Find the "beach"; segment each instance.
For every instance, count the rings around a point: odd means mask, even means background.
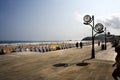
[[[0,51],[2,49],[5,55],[6,54],[7,54],[15,52],[43,52],[54,51],[58,50],[71,48],[76,47],[76,42],[77,42],[79,41],[74,42],[72,41],[68,41],[70,42],[66,41],[67,42],[64,41],[59,42],[61,41],[56,42],[58,41],[52,42],[30,42],[32,41],[29,42],[25,41],[24,44],[21,40],[19,43],[16,43],[12,41],[13,42],[11,42],[8,44],[1,44],[0,47]],[[83,46],[90,45],[91,45],[91,40],[90,42],[88,41],[84,41],[82,42]],[[79,42],[80,43],[80,40]]]
[[[21,52],[30,51],[30,49],[34,49],[34,52],[38,52],[40,51],[35,51],[35,49],[41,49],[41,48],[46,50],[43,52],[47,52],[46,48],[47,49],[51,49],[47,51],[53,51],[57,50],[58,47],[61,47],[61,49],[64,48],[68,48],[72,47],[70,48],[75,47],[75,43],[55,43],[53,44],[25,44],[11,45],[0,45],[0,49],[3,49],[6,55],[7,54],[14,52]],[[42,52],[41,50],[40,52]]]

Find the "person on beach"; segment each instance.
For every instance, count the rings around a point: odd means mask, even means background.
[[[81,49],[83,45],[81,41],[80,43],[80,47]]]
[[[79,43],[77,41],[76,45],[77,49],[79,47]]]
[[[118,80],[118,76],[120,79],[120,45],[119,45],[115,47],[115,51],[117,54],[115,60],[116,62],[112,65],[113,67],[116,66],[116,68],[113,72],[112,75],[114,79],[114,80]]]

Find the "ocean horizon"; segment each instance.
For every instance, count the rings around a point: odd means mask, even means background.
[[[39,40],[41,41],[28,40],[22,41],[24,40],[13,40],[9,41],[11,40],[2,41],[4,40],[0,41],[0,45],[9,45],[22,44],[47,44],[60,43],[71,43],[80,42],[82,40]]]

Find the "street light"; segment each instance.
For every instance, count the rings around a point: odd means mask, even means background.
[[[111,40],[113,37],[110,32],[107,32],[106,37],[107,41],[110,42],[111,42]]]
[[[100,23],[97,23],[94,27],[94,16],[92,14],[92,18],[90,15],[85,15],[83,18],[85,26],[86,25],[90,25],[92,29],[92,47],[91,54],[91,58],[95,58],[95,54],[94,45],[94,41],[95,35],[99,34],[105,31],[103,31],[104,26]],[[97,34],[94,34],[94,30],[96,33]],[[92,24],[89,23],[93,22],[92,23]]]
[[[110,32],[107,32],[106,34],[106,26],[104,32],[105,30],[105,49],[104,47],[105,51],[107,48],[107,44],[106,46],[107,41],[110,41],[108,40],[110,37]]]
[[[107,49],[106,40],[106,36],[107,38],[106,33],[106,26],[105,28],[105,50]]]

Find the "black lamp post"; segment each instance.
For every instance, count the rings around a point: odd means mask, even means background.
[[[110,32],[107,32],[106,34],[106,26],[104,32],[105,30],[105,51],[107,48],[107,44],[106,46],[107,41],[110,42],[111,38],[112,38],[110,34]]]
[[[106,37],[106,26],[105,29],[105,51],[107,48],[106,41],[107,43],[106,39],[107,35]]]
[[[92,47],[91,54],[91,58],[95,58],[95,52],[94,45],[94,41],[95,35],[96,35],[100,33],[104,32],[103,29],[104,26],[100,23],[97,23],[94,27],[94,16],[92,14],[92,18],[90,15],[85,15],[83,19],[84,21],[85,26],[86,25],[90,25],[92,29]],[[94,30],[96,33],[97,34],[94,34]],[[92,23],[92,24],[89,23],[93,22]]]
[[[111,42],[112,36],[111,34],[110,36],[110,32],[107,32],[106,39],[107,37],[108,42]]]

